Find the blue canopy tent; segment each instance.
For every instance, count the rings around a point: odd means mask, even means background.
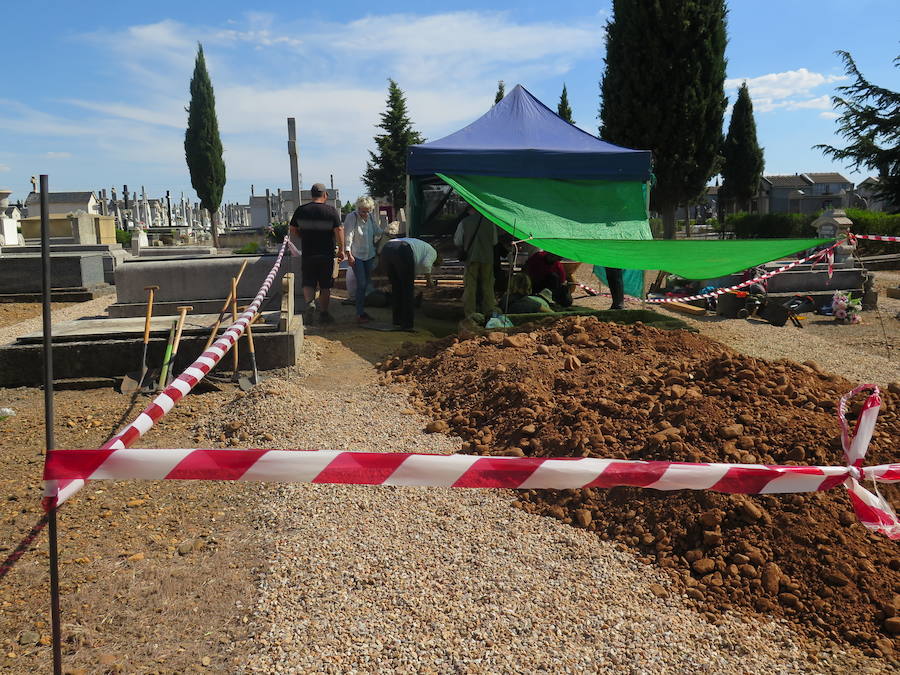
[[[410,231],[414,236],[435,233],[431,221],[440,208],[425,213],[424,186],[436,183],[449,185],[485,217],[518,239],[526,239],[535,246],[570,259],[601,266],[635,269],[666,270],[687,278],[704,279],[731,273],[827,242],[819,239],[698,241],[632,241],[652,239],[648,221],[651,152],[614,146],[566,122],[518,84],[505,98],[465,128],[435,141],[410,147],[407,158]],[[635,292],[642,293],[639,279]]]
[[[409,148],[407,165],[410,177],[431,176],[439,173],[527,178],[573,179],[647,182],[650,174],[650,152],[619,147],[602,140],[565,121],[518,84],[509,94],[481,117],[462,129],[443,138]]]
[[[484,215],[518,239],[534,236],[569,239],[651,239],[647,216],[647,182],[650,177],[650,152],[617,146],[599,139],[562,119],[519,84],[508,95],[477,120],[460,130],[436,141],[410,147],[408,155],[410,230],[414,235],[433,233],[431,214],[425,213],[423,187],[440,181],[450,185]]]

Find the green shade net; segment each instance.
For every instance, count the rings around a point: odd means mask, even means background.
[[[663,270],[688,279],[710,279],[733,273],[807,249],[834,242],[829,239],[678,240],[652,240],[646,216],[646,187],[643,183],[582,180],[568,180],[437,174],[483,215],[518,239],[527,239],[530,244],[568,259],[603,267],[646,270]]]
[[[589,180],[569,180],[538,178],[516,178],[488,176],[437,174],[440,178],[449,184],[470,204],[476,208],[485,216],[521,240],[531,235],[545,239],[595,240],[600,239],[652,239],[647,219],[645,184],[638,182],[620,182]],[[573,258],[582,262],[590,261]]]

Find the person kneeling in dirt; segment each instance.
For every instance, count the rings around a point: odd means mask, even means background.
[[[394,326],[407,331],[414,331],[413,324],[415,299],[414,292],[414,280],[417,275],[430,275],[433,267],[441,263],[436,250],[429,244],[419,239],[406,237],[389,240],[384,246],[381,253],[381,265],[391,282],[392,322]]]
[[[515,314],[548,313],[554,311],[551,305],[552,295],[549,289],[544,289],[536,294],[532,294],[531,282],[527,274],[519,272],[515,274],[510,281],[510,284],[506,314]]]
[[[549,289],[554,302],[563,307],[569,307],[572,303],[572,298],[568,288],[568,282],[566,273],[561,261],[561,256],[544,251],[537,251],[528,258],[525,265],[525,271],[530,279],[533,293],[538,293],[545,289]]]

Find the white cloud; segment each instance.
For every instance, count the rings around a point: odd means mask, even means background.
[[[64,102],[89,110],[102,113],[107,116],[181,129],[185,128],[186,120],[186,114],[184,110],[184,101],[177,99],[172,99],[168,101],[157,101],[157,106],[155,110],[148,107],[111,102],[107,103],[74,99],[63,99]]]
[[[10,167],[6,165],[0,164],[0,172],[7,172],[11,171],[11,167]]]
[[[726,90],[735,90],[746,81],[753,102],[755,111],[761,113],[769,112],[780,109],[794,110],[805,109],[814,109],[825,110],[831,108],[830,98],[826,95],[813,96],[813,89],[847,79],[845,75],[826,75],[810,71],[804,67],[796,70],[768,74],[750,78],[728,78],[725,83]]]
[[[832,120],[837,119],[841,116],[837,113],[833,112],[821,112],[819,115],[820,117]]]
[[[327,179],[328,172],[356,191],[385,102],[388,76],[396,79],[407,95],[408,106],[415,128],[433,140],[480,116],[492,103],[497,80],[504,79],[508,90],[516,83],[563,77],[582,58],[600,58],[606,13],[563,24],[552,20],[524,23],[501,11],[460,11],[435,14],[369,15],[346,24],[280,18],[268,13],[254,12],[213,25],[189,25],[168,19],[112,31],[105,30],[81,36],[117,69],[127,93],[117,86],[115,98],[72,98],[57,102],[72,107],[70,111],[54,109],[52,114],[15,101],[0,101],[0,130],[45,138],[78,138],[82,145],[71,150],[80,156],[88,146],[93,157],[124,175],[148,166],[172,174],[172,182],[184,183],[183,135],[188,88],[198,41],[202,43],[215,89],[218,115],[228,170],[229,187],[242,182],[285,187],[289,181],[285,144],[287,116],[296,117],[304,182]]]
[[[832,106],[831,98],[827,95],[823,95],[818,97],[800,101],[790,101],[784,106],[789,110],[805,109],[826,110],[831,110]]]
[[[50,151],[43,154],[44,158],[57,159],[64,159],[71,158],[72,154],[68,152],[62,152]]]

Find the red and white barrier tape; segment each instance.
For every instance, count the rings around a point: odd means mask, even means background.
[[[768,279],[809,261],[817,262],[824,257],[829,261],[829,278],[832,274],[833,256],[833,250],[838,246],[846,242],[848,240],[841,240],[827,248],[805,257],[792,262],[777,269],[757,277],[726,288],[722,288],[706,293],[689,296],[666,298],[648,298],[645,302],[654,303],[683,302],[716,297],[725,293],[734,291]]]
[[[581,283],[575,282],[577,286],[582,289],[590,295],[595,296],[612,297],[612,293],[603,292],[593,288]],[[636,301],[641,301],[641,298],[625,294],[624,293],[624,298]]]
[[[879,241],[900,243],[900,236],[872,235],[855,234],[851,234],[850,237],[857,239],[872,240]]]
[[[103,445],[100,452],[126,448],[143,435],[181,399],[192,390],[235,344],[258,311],[276,277],[288,244],[294,253],[296,249],[286,236],[274,264],[251,304],[221,336],[188,367],[131,422]],[[71,479],[51,479],[45,484],[43,506],[47,510],[61,504],[83,487],[85,481],[77,478]]]
[[[249,449],[147,449],[53,450],[47,456],[44,479],[48,481],[125,480],[225,480],[409,486],[530,489],[553,489],[630,486],[662,490],[705,489],[729,493],[768,494],[822,491],[844,484],[848,489],[855,512],[866,528],[900,540],[900,522],[884,498],[863,488],[858,481],[866,479],[884,483],[900,482],[900,464],[861,467],[862,460],[871,438],[880,405],[879,390],[873,385],[862,385],[840,400],[839,410],[848,466],[783,466],[571,458],[556,459],[427,454]],[[848,429],[844,415],[847,397],[866,389],[873,390],[864,405],[854,431]]]

